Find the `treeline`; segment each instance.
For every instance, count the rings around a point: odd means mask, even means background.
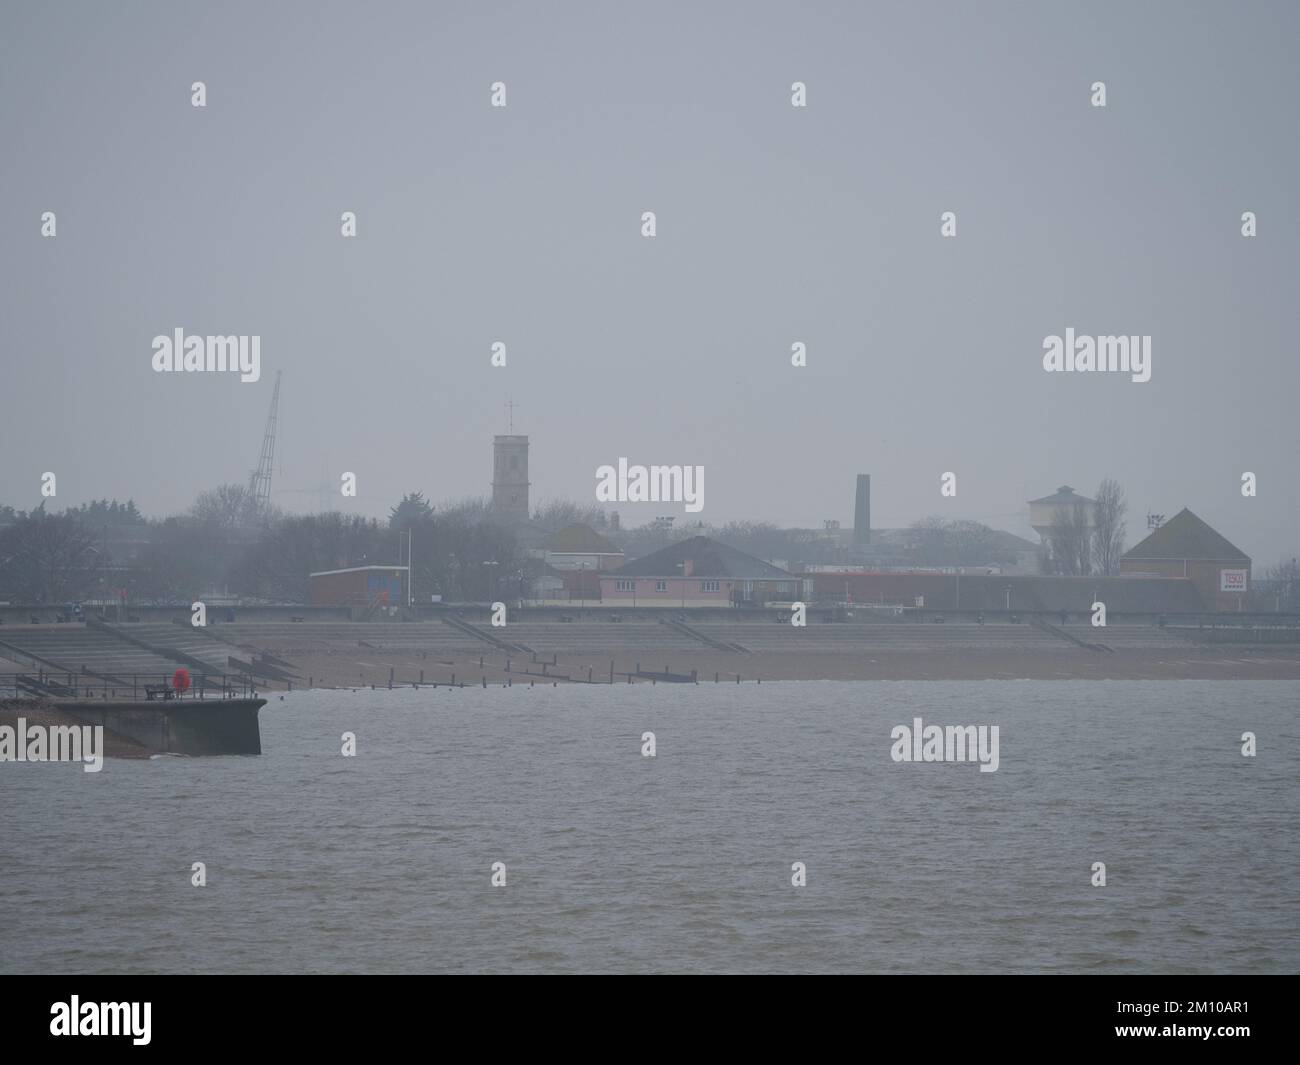
[[[1040,555],[1040,567],[1044,573],[1078,576],[1119,574],[1126,536],[1127,501],[1122,486],[1112,478],[1101,481],[1095,498],[1091,503],[1077,502],[1069,506],[1059,506],[1046,535],[1046,549]]]
[[[482,500],[451,504],[435,513],[417,492],[401,501],[386,521],[335,512],[289,516],[276,509],[259,509],[245,487],[232,483],[201,494],[186,514],[147,520],[131,502],[102,501],[52,514],[43,506],[27,513],[0,506],[0,601],[39,605],[117,600],[124,591],[129,602],[145,604],[185,604],[205,595],[224,595],[253,601],[306,602],[310,572],[372,564],[403,564],[407,558],[409,531],[414,593],[422,603],[437,593],[449,599],[482,599],[508,589],[507,580],[523,581],[528,563],[511,531],[495,520]]]
[[[186,513],[159,519],[146,519],[132,501],[100,500],[53,514],[43,505],[28,513],[0,505],[0,602],[55,606],[71,602],[115,601],[124,590],[130,603],[183,605],[203,596],[227,596],[247,601],[306,603],[311,572],[356,566],[403,564],[411,553],[413,600],[426,604],[434,594],[450,601],[486,601],[527,597],[527,583],[545,570],[545,561],[528,552],[513,528],[497,520],[485,499],[466,499],[433,507],[421,492],[408,493],[381,520],[336,512],[302,515],[258,508],[245,486],[230,484],[201,493]],[[532,516],[533,531],[541,535],[578,523],[593,527],[632,560],[690,536],[708,536],[760,558],[811,563],[844,561],[843,548],[820,531],[782,528],[768,522],[686,523],[655,521],[628,530],[598,506],[543,500]],[[1113,573],[1123,550],[1125,502],[1117,484],[1106,481],[1099,490],[1093,515],[1076,508],[1063,509],[1049,534],[1044,569],[1058,573]],[[894,537],[900,557],[915,565],[976,565],[1015,561],[997,532],[979,523],[929,517]],[[1300,574],[1294,559],[1254,570],[1250,609],[1300,613]]]
[[[246,486],[227,483],[201,493],[186,513],[155,519],[145,518],[133,502],[103,500],[53,513],[44,504],[29,513],[0,505],[0,601],[36,605],[118,601],[124,591],[128,602],[149,605],[186,604],[204,596],[228,596],[246,601],[307,602],[310,572],[366,565],[401,565],[411,558],[413,600],[426,604],[435,594],[454,602],[526,597],[527,582],[544,570],[544,561],[528,555],[511,526],[498,520],[484,499],[467,499],[433,507],[420,492],[406,494],[382,520],[335,512],[291,516],[274,507],[259,507]],[[543,534],[580,522],[619,537],[602,509],[561,500],[541,502],[532,523]]]
[[[144,604],[186,604],[200,597],[227,596],[244,601],[307,602],[310,572],[366,565],[401,565],[411,558],[413,599],[422,604],[437,594],[452,602],[527,597],[527,583],[546,569],[544,561],[524,549],[513,528],[497,519],[484,499],[468,499],[433,507],[421,492],[405,494],[383,520],[335,512],[290,516],[275,508],[259,508],[245,485],[225,484],[201,493],[185,514],[147,520],[132,502],[101,500],[55,514],[42,507],[27,513],[0,506],[0,601],[47,605],[118,600],[124,591],[128,602]],[[532,519],[533,532],[543,535],[577,523],[593,527],[631,560],[692,536],[708,536],[760,558],[807,562],[834,562],[842,559],[842,547],[817,531],[781,528],[769,522],[675,523],[657,520],[633,529],[620,529],[617,517],[596,506],[551,499],[538,504]],[[915,564],[985,563],[999,559],[992,529],[975,523],[932,520],[915,525],[905,549]]]

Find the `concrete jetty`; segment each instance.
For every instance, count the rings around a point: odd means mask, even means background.
[[[59,701],[52,703],[57,709],[83,723],[103,726],[105,731],[126,737],[156,752],[194,756],[215,755],[255,755],[261,753],[258,713],[266,703],[264,698],[201,699],[137,702],[95,701]]]

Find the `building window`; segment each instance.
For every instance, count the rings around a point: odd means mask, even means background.
[[[620,592],[631,592],[635,590],[635,581],[628,579],[620,579],[616,581],[616,590]]]
[[[657,580],[655,590],[658,592],[667,592],[668,588],[668,584],[667,580]]]
[[[701,582],[701,592],[716,592],[720,590],[720,582],[717,580],[705,580]]]

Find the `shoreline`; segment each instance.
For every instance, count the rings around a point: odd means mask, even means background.
[[[469,623],[234,623],[207,630],[181,625],[16,627],[0,640],[0,669],[10,690],[42,690],[57,704],[61,686],[77,688],[75,699],[97,700],[105,690],[138,694],[140,685],[168,685],[177,669],[238,684],[251,674],[264,696],[302,688],[355,689],[396,687],[536,684],[719,683],[819,680],[1300,680],[1300,641],[1270,641],[1250,633],[1252,642],[1196,639],[1151,625],[1082,626],[883,623],[820,625],[804,629],[761,623],[598,621],[579,617],[567,621],[524,621],[499,628]]]
[[[831,652],[777,652],[738,654],[653,648],[634,653],[603,655],[557,653],[534,663],[529,655],[483,654],[440,655],[416,652],[279,651],[297,667],[299,678],[292,688],[349,689],[420,686],[542,684],[609,684],[612,665],[614,683],[634,683],[652,683],[654,674],[689,675],[693,670],[699,683],[756,683],[760,681],[836,680],[841,681],[906,680],[982,681],[990,680],[1300,680],[1300,655],[1266,651],[1257,652],[1191,649],[1183,653],[1119,651],[1104,654],[1073,648],[1031,652],[882,652],[871,656]],[[266,691],[286,690],[283,682],[258,687]]]

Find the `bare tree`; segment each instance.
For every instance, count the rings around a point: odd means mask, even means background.
[[[43,505],[6,528],[0,538],[0,581],[22,601],[30,603],[53,603],[84,597],[94,589],[104,567],[104,556],[98,545],[98,537],[74,511],[55,515],[46,513]]]
[[[1069,507],[1057,507],[1052,526],[1048,526],[1047,539],[1055,572],[1067,575],[1088,575],[1091,571],[1092,539],[1087,506],[1082,502],[1077,502]]]
[[[1125,520],[1127,505],[1123,488],[1117,481],[1107,478],[1099,486],[1093,508],[1093,559],[1097,572],[1103,575],[1113,575],[1119,572],[1126,534]]]
[[[981,523],[968,520],[949,520],[934,515],[912,523],[909,529],[906,549],[911,561],[918,565],[935,566],[972,566],[1014,562],[1014,554],[998,544],[996,531]]]
[[[594,527],[602,523],[603,510],[595,504],[583,504],[561,499],[552,499],[540,501],[535,508],[533,520],[548,532],[555,532],[570,525],[583,524]]]
[[[191,514],[201,525],[224,530],[233,530],[254,524],[259,516],[256,498],[244,484],[228,483],[211,490],[200,493],[191,508]]]
[[[1283,560],[1276,565],[1262,567],[1253,574],[1250,584],[1251,609],[1262,611],[1296,614],[1300,612],[1300,562],[1294,557],[1289,560]]]

